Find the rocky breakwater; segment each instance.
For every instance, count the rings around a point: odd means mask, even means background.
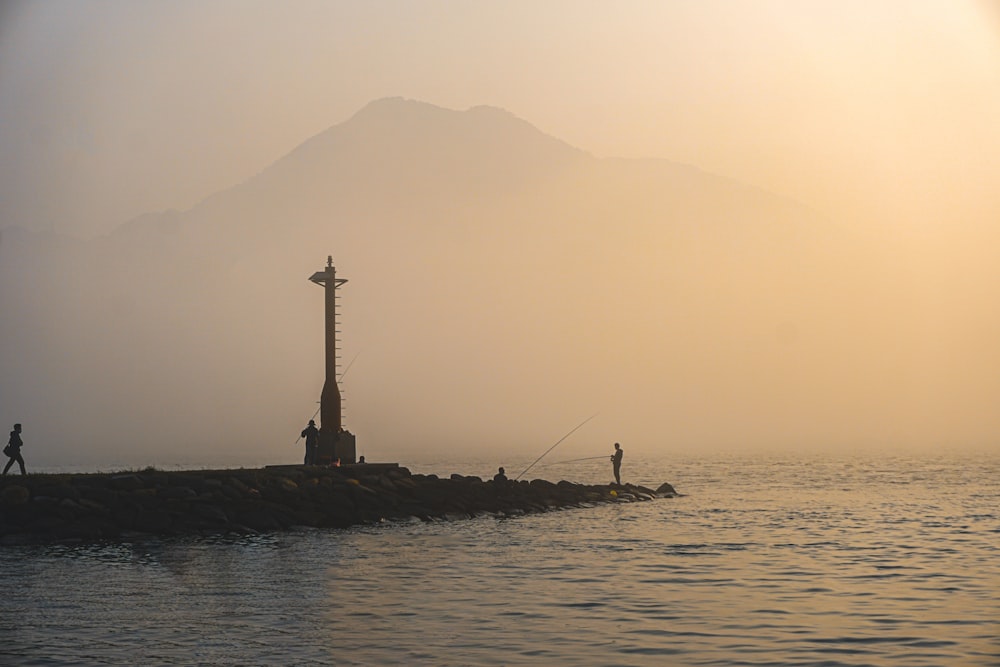
[[[133,472],[81,474],[44,474],[0,477],[0,544],[72,542],[126,538],[144,534],[159,535],[249,533],[283,530],[299,526],[340,528],[389,520],[415,519],[425,520],[465,518],[482,514],[508,516],[613,502],[636,502],[677,495],[672,486],[665,483],[655,490],[634,485],[584,485],[563,481],[556,483],[540,480],[499,483],[456,474],[448,478],[412,473],[394,464],[369,464],[331,468],[300,466],[277,466],[260,469],[215,470],[166,472],[153,469]]]

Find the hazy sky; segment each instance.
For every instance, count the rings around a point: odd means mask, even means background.
[[[373,99],[400,95],[458,109],[484,104],[505,108],[545,131],[599,156],[660,157],[694,165],[787,194],[832,217],[898,219],[905,225],[993,206],[1000,155],[1000,15],[995,3],[972,0],[795,0],[632,2],[539,1],[469,2],[208,1],[149,3],[125,1],[45,2],[4,2],[0,23],[0,226],[19,225],[86,235],[105,231],[147,210],[185,209],[218,190],[246,179],[308,137],[344,120]]]
[[[809,380],[808,363],[838,376],[837,391],[825,397],[811,385],[781,387],[797,406],[823,405],[814,428],[809,410],[795,412],[801,430],[835,439],[841,425],[875,438],[937,442],[953,432],[975,445],[1000,445],[1000,347],[1000,271],[996,258],[1000,232],[1000,4],[978,0],[789,0],[394,2],[204,0],[169,2],[28,0],[0,3],[0,226],[95,237],[149,211],[188,210],[208,196],[247,180],[309,138],[346,120],[375,99],[401,96],[456,110],[489,104],[506,110],[550,135],[599,157],[666,158],[798,200],[846,237],[863,239],[842,270],[804,271],[816,284],[847,288],[796,376]],[[743,357],[732,350],[726,371],[740,382],[729,407],[702,400],[674,376],[694,426],[686,444],[697,450],[701,425],[729,419],[734,435],[758,421],[761,441],[787,424],[787,413],[751,409],[750,367],[765,378],[774,374],[770,361],[750,350]],[[759,312],[767,293],[754,295],[757,312],[717,314],[717,303],[704,304],[704,322],[692,322],[690,349],[674,349],[659,362],[691,357],[690,374],[698,382],[718,361],[720,350],[697,329],[712,320],[723,338],[736,326],[757,320],[769,337],[787,314]],[[663,295],[650,286],[607,293],[619,303],[634,303],[638,320],[616,324],[641,329],[649,303]],[[662,418],[656,381],[644,394],[620,363],[622,402],[649,400],[650,424]],[[382,290],[373,268],[356,255],[352,289]],[[276,369],[310,407],[315,380]],[[485,333],[469,349],[483,379],[494,373],[480,351],[496,343]],[[496,209],[492,226],[479,211],[480,244],[489,248],[488,230],[505,225],[508,211]],[[372,366],[353,381],[373,383],[372,395],[394,389]],[[59,358],[43,349],[45,337],[27,333],[42,358],[58,366]],[[738,279],[709,267],[700,280],[736,283]],[[302,344],[289,326],[274,349]],[[652,326],[639,332],[655,350],[661,330]],[[545,331],[558,333],[558,314],[542,313]],[[602,428],[601,438],[615,437],[619,425],[610,417]],[[618,229],[612,219],[602,231],[607,242]],[[383,344],[400,346],[392,324]],[[472,428],[479,414],[456,409]],[[356,315],[353,346],[359,344],[362,315]],[[800,291],[807,310],[811,297],[799,284],[783,287]],[[573,405],[573,421],[594,411]],[[441,285],[455,278],[434,265]],[[368,407],[374,425],[382,414],[374,402]],[[484,258],[473,257],[464,268],[474,272]],[[574,424],[568,418],[554,430],[556,437]],[[840,339],[844,357],[829,356]],[[453,360],[455,378],[469,371]],[[47,404],[34,404],[36,424]],[[386,379],[397,371],[382,360]],[[455,389],[442,373],[442,391]],[[739,247],[731,257],[752,257]],[[248,334],[240,344],[260,343]]]

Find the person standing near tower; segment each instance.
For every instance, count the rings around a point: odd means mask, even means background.
[[[20,434],[22,430],[21,424],[17,422],[14,426],[10,434],[8,445],[4,448],[3,453],[10,458],[2,472],[5,476],[15,461],[19,464],[21,475],[25,475],[26,473],[24,461],[20,451],[23,444]]]
[[[615,450],[610,459],[613,465],[613,471],[616,484],[621,485],[620,474],[621,464],[623,457],[623,451],[617,442],[613,444]]]
[[[310,419],[307,426],[302,432],[300,437],[305,438],[305,452],[304,465],[315,465],[317,462],[319,431],[315,425],[315,421]]]

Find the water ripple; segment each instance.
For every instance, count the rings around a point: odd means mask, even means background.
[[[688,495],[673,500],[587,508],[516,518],[479,517],[461,522],[397,523],[339,531],[311,531],[265,536],[143,541],[70,547],[19,547],[0,549],[0,569],[8,579],[0,617],[0,663],[36,665],[116,664],[489,665],[696,665],[902,667],[1000,665],[997,540],[1000,464],[939,458],[923,462],[910,459],[764,459],[672,461],[643,483],[670,479]]]

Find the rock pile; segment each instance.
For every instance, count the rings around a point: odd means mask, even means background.
[[[0,544],[89,541],[127,537],[131,534],[177,535],[184,534],[246,533],[282,530],[296,526],[341,527],[414,517],[423,520],[464,518],[481,514],[514,515],[610,502],[631,502],[678,495],[669,483],[655,490],[633,485],[584,485],[563,481],[554,483],[540,479],[500,484],[470,476],[453,475],[449,478],[410,473],[405,467],[371,464],[335,468],[288,466],[249,469],[167,472],[150,469],[136,472],[81,474],[47,474],[0,477]]]

